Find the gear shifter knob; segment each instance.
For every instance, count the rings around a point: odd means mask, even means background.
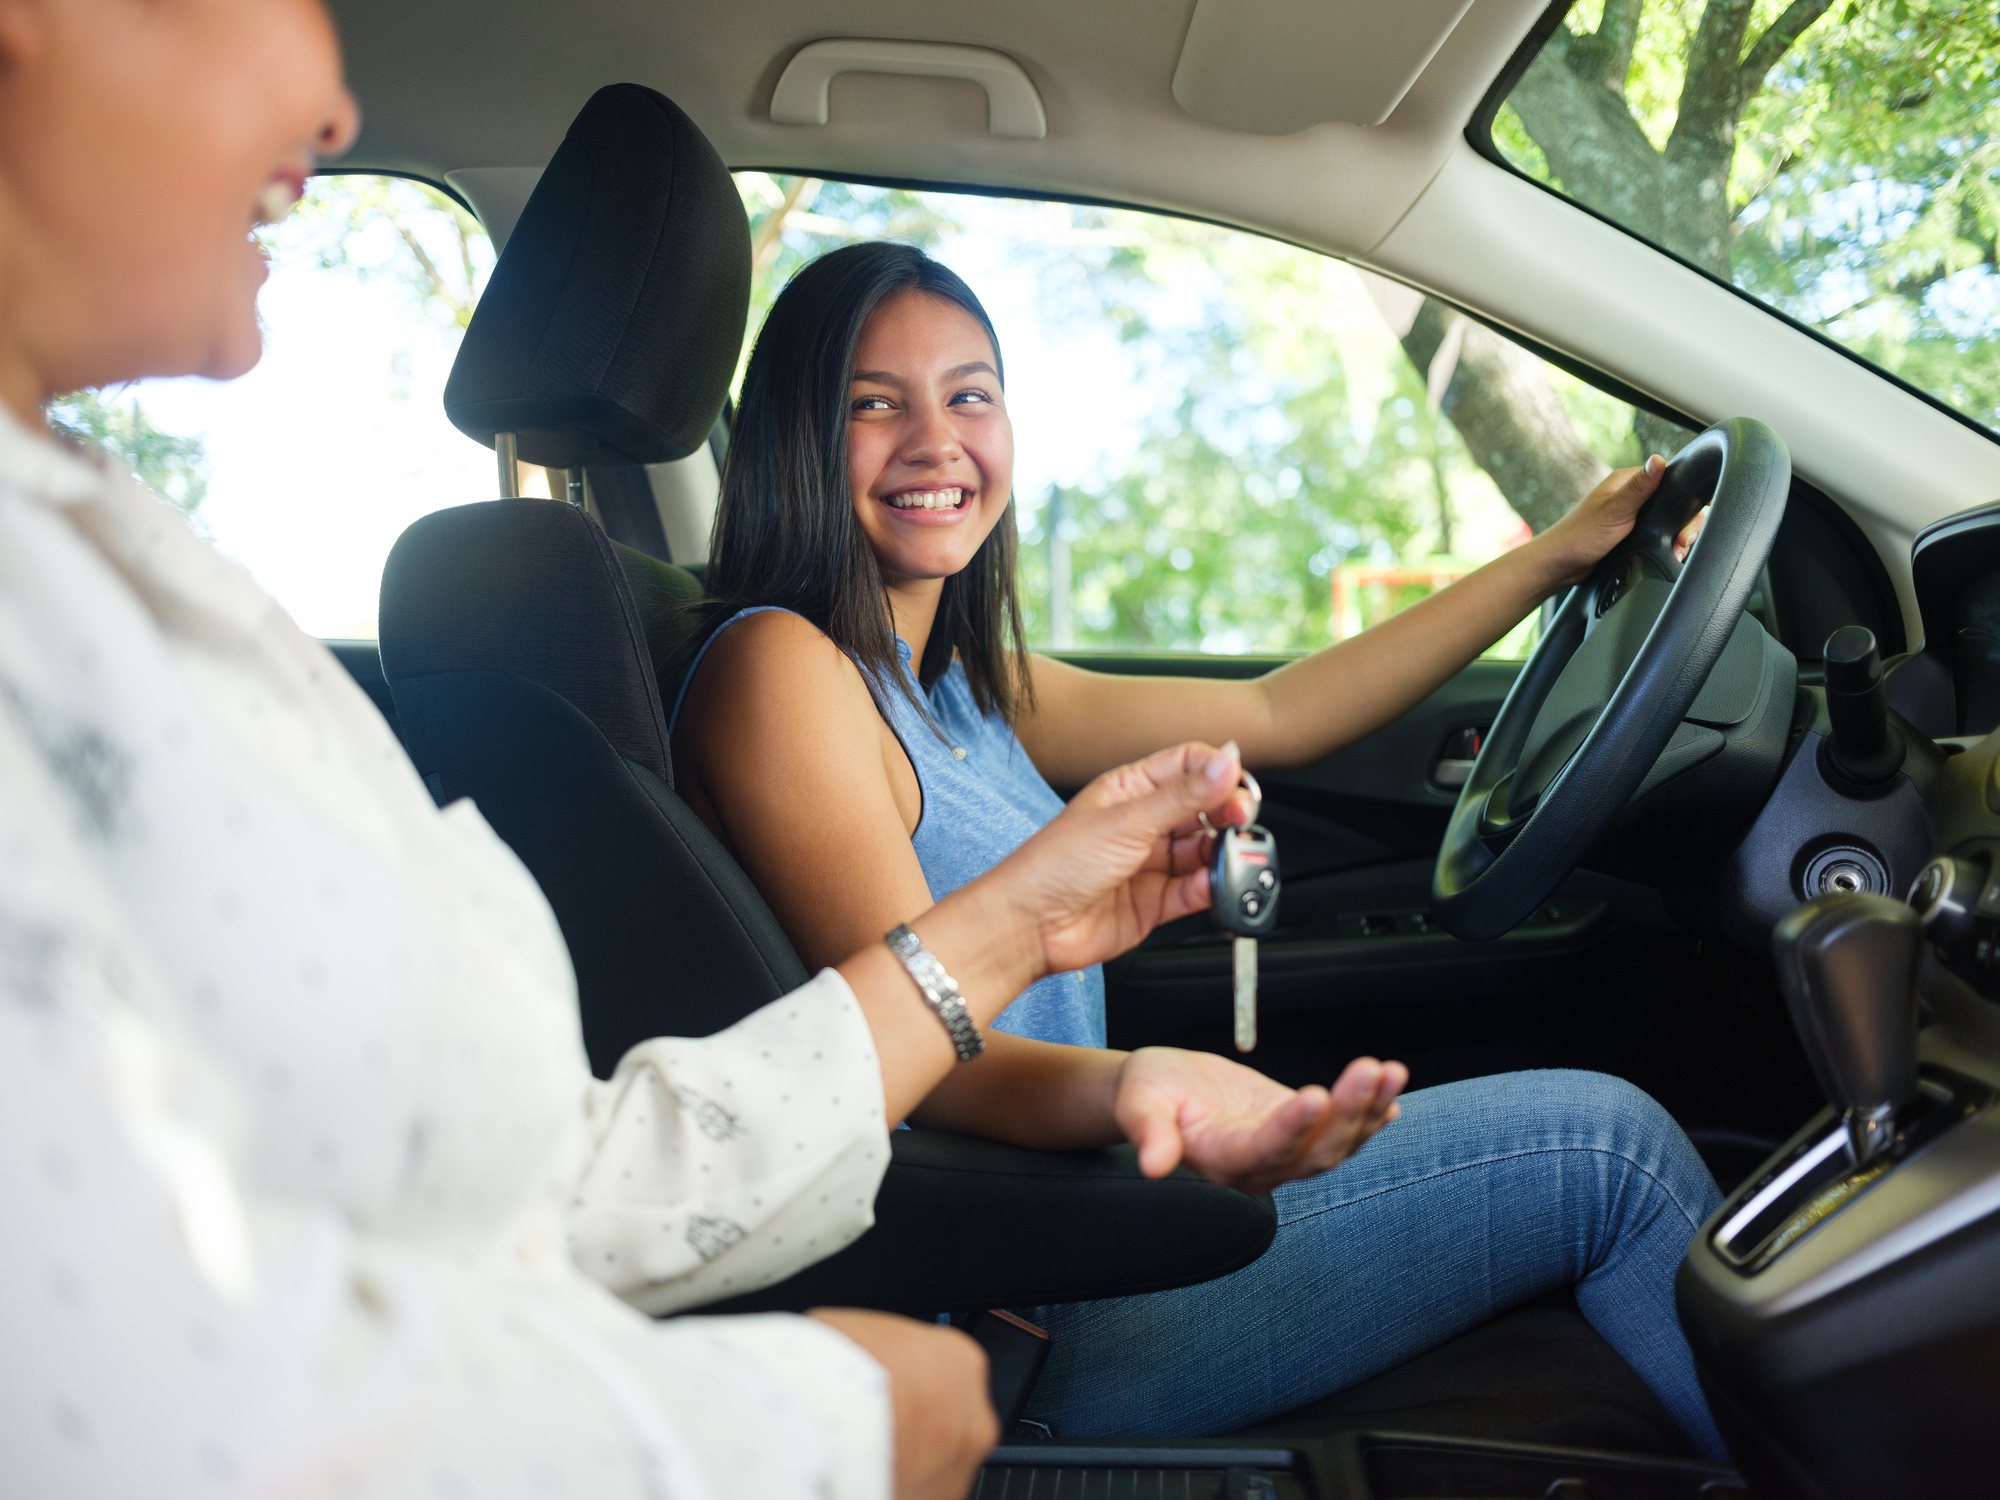
[[[1778,975],[1794,1022],[1824,1093],[1846,1122],[1852,1154],[1857,1165],[1875,1155],[1892,1137],[1895,1115],[1916,1097],[1916,985],[1924,933],[1918,914],[1903,903],[1873,894],[1826,895],[1796,908],[1778,923],[1773,938]]]

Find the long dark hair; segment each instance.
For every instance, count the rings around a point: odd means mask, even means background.
[[[890,296],[910,289],[952,301],[976,318],[993,344],[998,377],[1004,382],[997,335],[979,299],[959,276],[911,245],[871,242],[844,247],[812,261],[793,277],[772,306],[751,354],[730,436],[707,572],[710,621],[751,605],[781,605],[810,619],[855,661],[877,696],[893,681],[915,701],[899,665],[892,619],[879,566],[853,508],[848,442],[851,374],[855,350],[867,319]],[[981,712],[998,712],[1009,724],[1033,699],[1015,578],[1018,547],[1015,507],[1010,495],[1006,509],[966,568],[944,580],[938,611],[917,674],[925,688],[945,673],[956,651]]]

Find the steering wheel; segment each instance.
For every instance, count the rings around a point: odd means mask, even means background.
[[[1738,417],[1708,428],[1675,457],[1629,533],[1566,598],[1508,694],[1461,791],[1442,844],[1432,882],[1433,913],[1444,928],[1463,940],[1484,941],[1503,935],[1530,914],[1578,864],[1647,779],[1728,643],[1764,567],[1782,519],[1790,481],[1789,451],[1774,431],[1758,421]],[[1711,513],[1683,565],[1673,557],[1674,539],[1705,502]]]

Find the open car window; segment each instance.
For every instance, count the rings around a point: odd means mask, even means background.
[[[1363,629],[1547,526],[1612,467],[1678,449],[1686,432],[1600,392],[1460,313],[1339,261],[1239,231],[1142,212],[742,173],[738,178],[752,220],[756,271],[751,337],[783,281],[808,257],[863,235],[916,241],[960,271],[989,306],[1003,339],[1016,432],[1024,600],[1031,643],[1039,649],[1244,654],[1304,652]],[[240,382],[155,381],[63,399],[52,417],[121,457],[252,572],[308,632],[327,638],[372,639],[382,564],[400,531],[429,511],[493,497],[493,457],[445,418],[441,390],[494,257],[487,237],[463,206],[421,182],[345,173],[314,178],[298,211],[265,233],[272,275],[260,302],[267,352]],[[1498,656],[1525,656],[1537,625],[1531,617],[1495,647]],[[524,465],[523,493],[560,494],[561,479]]]
[[[102,446],[182,508],[224,553],[243,563],[306,631],[327,638],[374,638],[381,567],[402,529],[431,510],[492,498],[496,491],[493,453],[458,434],[444,414],[441,391],[493,257],[489,241],[471,213],[425,184],[384,176],[345,174],[315,177],[292,215],[262,231],[271,274],[258,302],[266,349],[257,368],[234,383],[179,378],[81,394],[54,403],[51,419]],[[525,488],[546,487],[546,475],[529,468]]]
[[[1591,387],[1457,311],[1338,260],[1233,229],[1131,210],[868,186],[752,172],[737,178],[752,219],[757,271],[750,337],[785,279],[811,256],[861,237],[913,240],[963,275],[993,316],[1002,343],[1017,444],[1015,490],[1023,539],[1022,584],[1030,644],[1037,649],[1248,654],[1305,652],[1356,632],[1519,543],[1557,518],[1613,467],[1677,451],[1690,434]],[[1494,648],[1499,656],[1525,656],[1537,625],[1532,616]]]
[[[2000,429],[2000,273],[1996,273],[1996,235],[2000,235],[2000,9],[1984,0],[1577,0],[1548,31],[1492,118],[1491,147],[1516,169],[1796,320],[1979,424]]]

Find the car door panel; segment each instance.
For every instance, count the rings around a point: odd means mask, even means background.
[[[1481,730],[1492,721],[1520,669],[1520,662],[1481,661],[1471,664],[1391,724],[1309,767],[1258,774],[1265,801],[1261,821],[1277,835],[1289,902],[1299,882],[1325,873],[1390,866],[1399,861],[1434,858],[1457,793],[1433,780],[1433,770],[1461,730]],[[1127,675],[1175,675],[1249,679],[1273,670],[1289,659],[1278,657],[1058,653],[1060,659],[1092,670]],[[1378,904],[1364,894],[1356,897],[1362,910]]]
[[[1647,901],[1627,890],[1606,900],[1606,881],[1587,876],[1565,888],[1517,931],[1490,945],[1463,944],[1429,922],[1429,874],[1457,792],[1438,783],[1433,770],[1463,732],[1490,725],[1521,667],[1517,662],[1476,661],[1386,727],[1306,768],[1264,773],[1262,822],[1277,835],[1285,884],[1278,935],[1260,946],[1260,1067],[1289,1083],[1324,1078],[1358,1050],[1402,1057],[1428,1082],[1552,1061],[1600,948],[1620,922],[1619,906],[1645,921]],[[1231,949],[1203,916],[1171,924],[1107,968],[1111,1041],[1120,1047],[1165,1042],[1221,1051],[1229,1047]],[[1274,669],[1283,658],[1078,655],[1064,658],[1103,672],[1248,677]]]

